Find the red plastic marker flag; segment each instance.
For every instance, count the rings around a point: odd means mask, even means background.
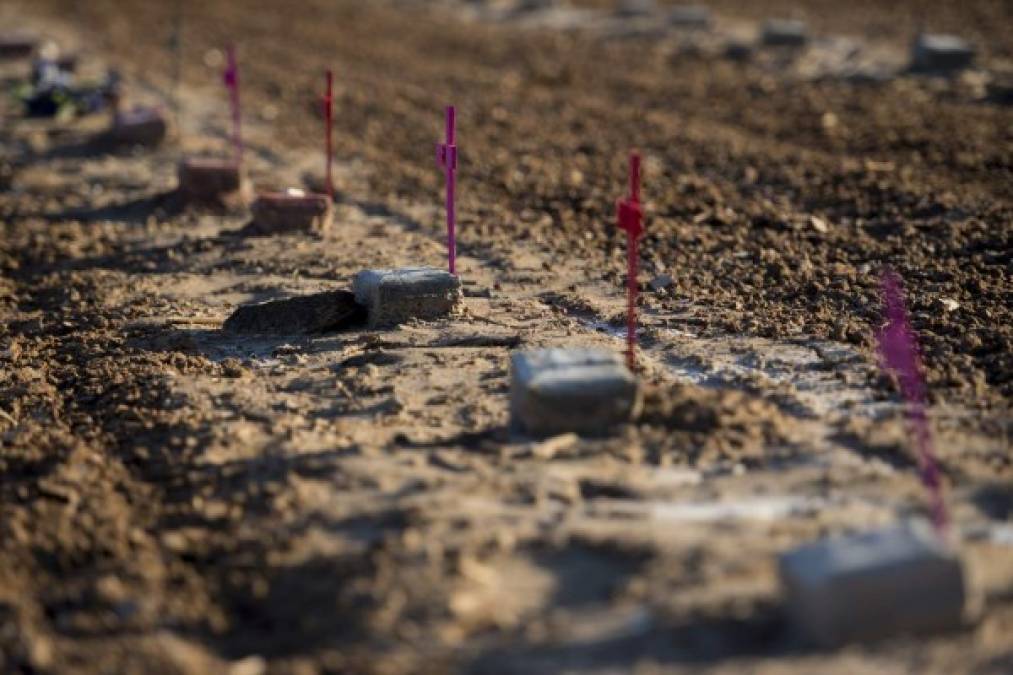
[[[326,192],[332,202],[334,198],[334,191],[332,177],[332,136],[333,104],[333,73],[329,68],[326,72],[326,93],[323,99],[323,104],[325,124],[326,180]]]
[[[617,204],[617,213],[618,227],[626,231],[627,235],[628,267],[627,278],[628,300],[627,327],[627,365],[632,371],[636,365],[636,307],[638,288],[638,268],[639,264],[638,241],[643,232],[643,211],[640,202],[640,174],[641,158],[638,152],[632,150],[629,160],[629,198],[619,200]]]
[[[446,179],[446,195],[445,202],[448,238],[448,264],[450,274],[456,275],[456,219],[455,196],[457,160],[456,131],[456,110],[454,106],[447,106],[446,111],[446,119],[445,142],[437,145],[437,163],[444,170]]]
[[[232,113],[233,131],[233,143],[235,155],[234,160],[237,166],[242,164],[243,148],[241,129],[241,113],[239,91],[239,77],[237,60],[234,46],[230,44],[227,48],[227,67],[223,76],[225,86],[229,89]]]
[[[907,415],[911,434],[918,453],[922,479],[930,494],[934,523],[939,533],[944,534],[948,526],[948,518],[942,491],[940,475],[935,457],[931,432],[926,413],[927,391],[921,371],[920,357],[914,332],[910,324],[904,300],[901,279],[894,271],[888,269],[882,274],[881,286],[887,324],[876,334],[883,367],[895,373],[898,378],[902,393],[907,403]]]

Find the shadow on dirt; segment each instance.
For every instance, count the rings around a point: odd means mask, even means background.
[[[729,615],[681,620],[673,624],[659,624],[648,616],[636,617],[612,634],[590,639],[561,640],[551,644],[537,645],[514,644],[498,647],[477,656],[465,670],[470,673],[526,674],[567,672],[626,672],[633,669],[638,663],[677,664],[693,667],[711,666],[745,657],[775,657],[804,652],[804,646],[797,642],[787,630],[781,607],[769,606],[760,608],[748,617]]]
[[[86,209],[70,209],[56,212],[20,214],[24,218],[45,220],[51,222],[79,221],[84,222],[112,222],[128,224],[144,224],[151,218],[161,219],[177,215],[183,211],[183,205],[176,191],[167,191],[96,208]]]

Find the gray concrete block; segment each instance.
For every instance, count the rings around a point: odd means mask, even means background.
[[[200,205],[238,206],[246,203],[252,190],[240,167],[233,162],[226,160],[202,157],[184,159],[178,166],[178,191],[185,202]]]
[[[974,47],[960,37],[942,34],[921,34],[915,39],[912,50],[912,70],[923,72],[936,72],[957,70],[969,67],[973,64],[976,55]]]
[[[264,235],[293,232],[316,233],[322,232],[330,227],[333,217],[333,206],[329,197],[324,194],[314,194],[291,188],[285,192],[259,194],[251,207],[253,218],[246,233]]]
[[[370,328],[392,327],[412,319],[431,320],[450,314],[460,301],[462,293],[460,279],[446,271],[433,268],[402,268],[383,270],[366,270],[357,274],[353,281],[353,291],[357,302],[368,309]]]
[[[828,647],[858,641],[870,641],[902,634],[941,631],[959,626],[963,617],[966,595],[964,575],[960,558],[939,540],[927,523],[911,524],[808,544],[781,556],[779,570],[788,608],[799,630],[813,641]]]
[[[511,416],[515,426],[535,435],[547,435],[569,432],[602,433],[618,424],[629,422],[638,414],[642,405],[641,393],[636,379],[623,363],[619,355],[603,350],[572,348],[552,348],[514,353],[511,358],[512,381],[511,386]]]
[[[807,44],[809,38],[806,24],[802,21],[789,19],[770,19],[763,23],[761,31],[761,42],[768,46],[778,46],[801,47]]]
[[[135,108],[117,115],[111,128],[106,132],[104,140],[108,143],[115,146],[132,146],[155,147],[163,142],[167,134],[168,127],[164,116],[159,110],[152,108]]]

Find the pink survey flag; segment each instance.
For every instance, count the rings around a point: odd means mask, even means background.
[[[949,520],[942,490],[941,479],[935,454],[932,434],[926,412],[927,390],[923,376],[916,336],[908,318],[901,278],[893,271],[887,268],[882,275],[881,286],[886,324],[877,334],[878,348],[883,368],[894,373],[898,380],[902,394],[906,402],[909,431],[914,448],[917,452],[921,477],[930,496],[933,522],[941,534],[947,530]]]
[[[450,274],[456,275],[456,209],[455,200],[457,157],[456,134],[456,110],[454,106],[448,106],[446,110],[445,125],[445,142],[437,144],[437,164],[444,170],[446,185],[445,207],[446,211],[448,255],[448,266]]]
[[[620,199],[617,204],[617,226],[627,232],[627,255],[628,259],[627,282],[628,305],[627,312],[627,365],[632,371],[636,366],[636,333],[637,323],[636,306],[639,287],[637,282],[639,263],[638,241],[644,230],[643,223],[643,211],[640,201],[640,181],[641,157],[637,151],[631,151],[629,159],[629,193],[627,199]]]
[[[239,90],[239,75],[237,59],[234,45],[229,44],[227,48],[227,65],[223,77],[224,85],[229,89],[232,118],[232,141],[234,149],[234,160],[237,166],[242,163],[243,151],[243,144],[241,130],[241,112]]]

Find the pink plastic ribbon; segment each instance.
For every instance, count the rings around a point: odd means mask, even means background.
[[[908,425],[918,455],[921,478],[930,496],[933,521],[938,532],[945,533],[949,521],[942,490],[940,474],[935,456],[933,440],[926,412],[927,390],[922,374],[919,352],[915,335],[909,321],[904,299],[901,278],[894,272],[888,269],[882,275],[881,284],[886,324],[877,334],[878,347],[883,367],[897,376],[902,394],[906,401]]]
[[[334,198],[334,190],[332,176],[332,172],[333,154],[332,150],[333,116],[333,73],[329,68],[326,72],[326,92],[323,101],[325,124],[326,180],[326,191],[332,202]]]
[[[448,258],[449,273],[456,276],[456,213],[455,200],[457,157],[456,134],[456,110],[454,106],[447,106],[446,111],[446,119],[445,142],[436,145],[437,164],[444,170],[446,181],[446,194],[445,201],[447,228]]]
[[[234,160],[237,166],[242,164],[243,150],[243,144],[241,132],[241,112],[239,90],[239,76],[237,60],[234,46],[230,44],[227,48],[227,67],[223,76],[224,83],[230,94],[233,128],[233,143],[235,155]]]
[[[617,215],[618,227],[627,232],[627,253],[628,261],[627,282],[628,300],[627,323],[627,365],[632,371],[636,366],[636,333],[637,323],[636,306],[639,287],[637,282],[639,262],[638,241],[643,232],[643,211],[640,202],[640,178],[641,158],[638,152],[632,151],[629,158],[629,198],[619,200],[617,204]]]

